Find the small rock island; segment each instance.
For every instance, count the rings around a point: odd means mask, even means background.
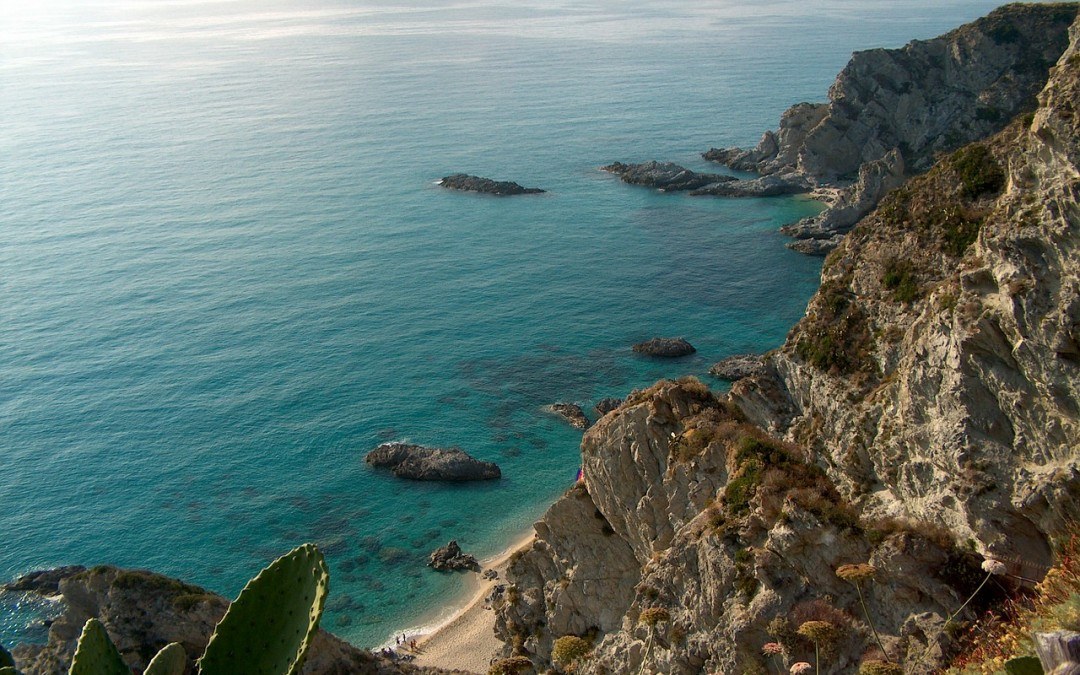
[[[457,482],[496,479],[501,478],[501,471],[496,463],[477,460],[459,448],[434,448],[397,442],[381,444],[366,455],[365,462],[375,467],[388,468],[395,476],[412,480]]]
[[[497,181],[487,178],[460,173],[447,176],[441,179],[439,183],[443,188],[502,196],[525,194],[544,194],[545,190],[538,188],[530,188],[524,187],[515,182],[507,181]]]
[[[670,338],[656,337],[633,346],[633,351],[644,355],[657,357],[672,358],[686,356],[695,353],[696,349],[687,341],[682,338]]]

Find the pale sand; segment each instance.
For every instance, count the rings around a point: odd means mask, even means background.
[[[467,585],[468,593],[463,595],[464,606],[430,633],[417,638],[418,648],[414,664],[460,670],[483,674],[487,673],[491,660],[501,654],[503,643],[496,638],[494,632],[495,616],[493,611],[484,607],[484,600],[496,584],[505,582],[505,574],[509,559],[514,553],[532,545],[535,534],[531,531],[501,554],[480,562],[483,569],[495,569],[499,575],[495,580],[483,580],[479,573],[471,573],[463,579]]]

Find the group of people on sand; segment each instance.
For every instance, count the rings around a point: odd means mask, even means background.
[[[397,646],[394,650],[387,647],[382,648],[380,652],[383,656],[393,659],[402,658],[405,660],[411,660],[415,658],[413,654],[419,653],[419,648],[415,638],[409,640],[404,632],[401,636],[395,636],[395,642]],[[407,649],[414,653],[406,655],[399,655],[395,649]]]

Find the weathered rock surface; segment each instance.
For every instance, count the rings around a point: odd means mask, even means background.
[[[445,546],[438,548],[430,554],[428,566],[440,571],[468,570],[479,571],[480,565],[475,557],[463,552],[456,540],[452,540]]]
[[[365,461],[375,467],[390,469],[395,476],[414,480],[431,481],[446,481],[453,482],[497,479],[501,477],[501,471],[496,463],[477,460],[459,448],[434,448],[397,442],[381,444],[365,456]]]
[[[808,192],[811,188],[811,183],[798,174],[792,173],[783,175],[768,175],[753,179],[737,180],[721,183],[710,184],[693,190],[690,194],[694,196],[709,195],[727,197],[765,197]]]
[[[626,164],[618,162],[602,167],[601,170],[616,174],[626,183],[651,187],[663,191],[682,191],[695,190],[706,186],[736,181],[736,177],[719,174],[698,173],[673,163],[650,161],[642,164]]]
[[[575,428],[583,430],[587,429],[590,423],[580,406],[572,403],[556,403],[546,407],[550,412],[558,416]]]
[[[875,49],[856,53],[829,90],[829,103],[800,103],[783,113],[778,131],[767,131],[754,149],[710,149],[703,157],[737,169],[769,176],[801,176],[810,184],[839,186],[846,190],[839,204],[793,228],[792,235],[820,239],[846,232],[906,175],[927,171],[937,156],[1000,130],[1019,113],[1033,108],[1035,95],[1044,87],[1051,67],[1068,45],[1068,28],[1076,16],[1076,5],[1011,4],[998,9],[987,16],[932,40],[914,41],[900,49]]]
[[[761,371],[733,383],[730,394],[720,401],[696,382],[664,383],[631,395],[619,409],[598,421],[582,439],[584,480],[543,516],[534,548],[511,565],[498,613],[497,632],[542,668],[548,665],[553,640],[566,634],[595,636],[595,650],[576,672],[762,672],[761,644],[779,640],[784,664],[813,660],[813,646],[793,633],[801,621],[827,619],[841,631],[822,673],[854,673],[873,642],[853,585],[835,576],[840,564],[870,562],[877,570],[865,603],[887,651],[909,674],[937,672],[954,648],[944,623],[984,576],[977,566],[983,554],[1005,562],[1011,573],[1038,580],[1048,567],[1051,537],[1066,532],[1080,501],[1080,135],[1080,21],[1029,118],[1016,120],[991,139],[942,158],[934,168],[890,192],[826,260],[821,288],[783,347],[767,356]],[[994,16],[1040,17],[1077,8],[1010,6]],[[787,131],[821,124],[829,111],[806,106]],[[1016,50],[1008,22],[987,24],[1005,51]],[[670,616],[652,629],[638,621],[642,610],[656,607]],[[1015,29],[1030,42],[1036,26],[1054,40],[1052,26],[1035,22]],[[945,58],[965,64],[966,44],[959,40]],[[613,562],[602,571],[591,567],[595,555]],[[984,587],[975,602],[994,602]]]
[[[764,369],[763,356],[755,354],[741,354],[728,357],[710,367],[709,374],[722,379],[733,381],[761,373]]]
[[[60,581],[86,570],[85,566],[73,565],[44,570],[34,571],[22,576],[13,582],[5,584],[1,587],[7,591],[30,592],[45,596],[50,596],[58,594]]]
[[[649,356],[669,358],[686,356],[695,353],[696,349],[688,342],[682,338],[668,338],[656,337],[641,343],[636,344],[632,347],[634,352]]]
[[[514,182],[506,181],[496,181],[491,179],[465,174],[454,174],[441,179],[439,184],[443,187],[461,191],[469,191],[501,196],[544,193],[545,190],[537,188],[526,188]]]
[[[758,432],[736,420],[699,382],[665,383],[635,394],[614,414],[604,417],[586,435],[582,445],[585,480],[554,505],[538,524],[535,546],[509,566],[507,590],[495,602],[498,635],[509,644],[517,643],[542,668],[547,664],[553,640],[565,634],[596,635],[597,647],[581,672],[738,672],[763,666],[759,645],[772,640],[765,627],[780,617],[793,635],[799,616],[810,616],[828,596],[844,626],[844,638],[825,672],[853,672],[866,646],[854,587],[834,575],[837,565],[870,560],[882,571],[870,607],[891,653],[923,666],[934,661],[948,642],[940,630],[950,607],[963,601],[937,570],[951,563],[964,568],[955,549],[902,528],[882,535],[874,545],[850,512],[823,506],[838,498],[823,474],[797,463],[780,470],[748,501],[735,500],[727,486],[747,470],[730,462]],[[672,618],[658,629],[651,651],[648,630],[637,618],[649,606],[667,608]],[[791,660],[811,660],[813,646],[788,636],[787,643]],[[785,494],[784,485],[793,481],[802,492]]]
[[[617,409],[622,403],[624,399],[609,397],[601,400],[595,404],[594,409],[601,417]]]
[[[58,588],[64,604],[64,613],[51,625],[47,645],[20,645],[13,650],[19,671],[24,675],[54,675],[68,672],[78,638],[87,619],[94,617],[101,621],[128,665],[141,673],[156,652],[170,642],[179,642],[187,654],[189,672],[194,672],[194,659],[202,654],[215,626],[230,605],[226,599],[195,586],[149,572],[108,567],[97,567],[86,571],[59,574]],[[342,675],[349,673],[386,674],[447,672],[434,669],[423,669],[393,662],[352,646],[320,629],[308,654],[302,672],[308,675]]]

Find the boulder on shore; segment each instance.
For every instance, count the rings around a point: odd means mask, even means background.
[[[480,565],[475,557],[463,552],[456,540],[452,540],[445,546],[438,548],[430,554],[428,566],[439,571],[467,570],[480,571]]]
[[[477,460],[459,448],[434,448],[397,442],[381,444],[365,456],[365,462],[376,467],[390,469],[393,474],[401,478],[428,481],[468,481],[497,479],[501,477],[501,470],[496,463]]]
[[[524,194],[535,194],[544,193],[545,190],[538,188],[527,188],[510,181],[497,181],[486,178],[460,173],[444,177],[439,183],[442,187],[455,190],[476,192],[501,196]]]
[[[583,430],[587,429],[590,425],[590,423],[580,406],[572,403],[555,403],[547,407],[549,411],[558,416],[575,428]]]
[[[715,377],[731,381],[737,380],[757,374],[764,370],[764,363],[761,356],[754,354],[741,354],[728,357],[713,365],[709,370],[709,374]]]
[[[686,356],[695,353],[696,349],[688,342],[682,338],[666,338],[656,337],[644,342],[636,344],[632,347],[634,352],[650,356],[671,358]]]

